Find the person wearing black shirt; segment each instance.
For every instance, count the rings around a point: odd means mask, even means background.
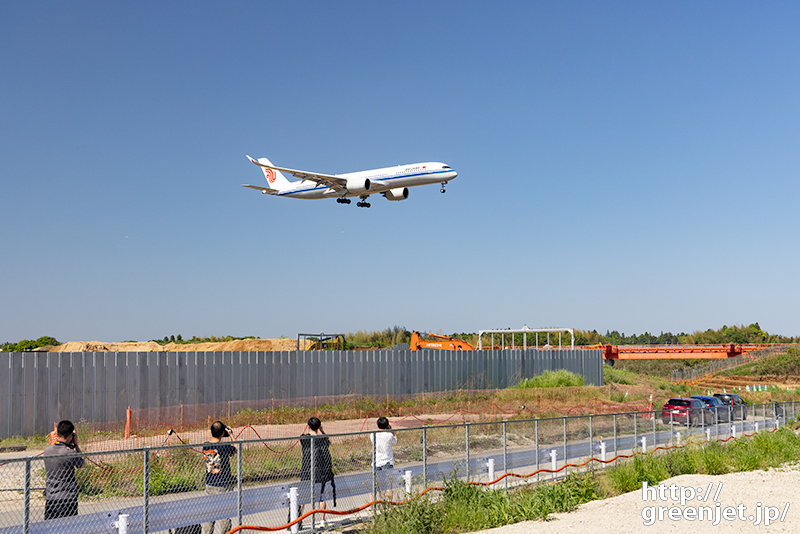
[[[78,515],[78,496],[79,490],[75,473],[75,469],[84,466],[84,457],[63,457],[67,455],[74,455],[81,452],[73,423],[68,420],[64,420],[57,424],[56,432],[57,440],[45,449],[43,453],[46,474],[45,493],[45,520]]]
[[[211,495],[232,491],[237,479],[231,474],[230,459],[237,454],[236,447],[228,443],[222,443],[223,438],[228,437],[235,442],[235,438],[230,434],[230,429],[220,421],[215,421],[210,427],[211,439],[203,445],[203,451],[206,467],[206,494]],[[202,523],[202,534],[223,534],[231,530],[231,519]]]
[[[311,489],[312,473],[311,469],[312,447],[314,456],[314,472],[313,480],[315,487],[315,498],[319,503],[319,508],[325,508],[327,498],[333,497],[334,507],[336,506],[336,494],[331,454],[329,450],[330,442],[329,438],[325,436],[321,421],[316,417],[311,417],[308,421],[309,433],[302,434],[300,438],[302,453],[302,462],[300,476],[301,483],[299,488],[300,502],[311,501]],[[320,527],[324,528],[328,526],[323,513]],[[298,513],[302,516],[302,504]],[[316,504],[312,502],[312,507]]]

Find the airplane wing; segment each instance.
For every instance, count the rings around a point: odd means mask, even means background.
[[[263,193],[268,194],[275,195],[280,193],[280,191],[273,189],[252,185],[248,185],[242,184],[242,187],[245,187],[255,189],[260,191]]]
[[[295,177],[304,180],[311,181],[330,188],[336,191],[342,191],[346,186],[346,180],[340,177],[333,175],[324,174],[278,167],[261,163],[248,155],[247,158],[256,165],[263,167],[290,174]]]

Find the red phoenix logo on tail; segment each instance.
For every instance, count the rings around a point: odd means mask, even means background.
[[[264,171],[266,178],[270,184],[274,183],[275,179],[275,174],[273,170],[274,169],[265,168]]]

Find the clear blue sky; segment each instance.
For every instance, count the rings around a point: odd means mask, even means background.
[[[377,330],[392,326],[449,333],[494,328],[555,326],[630,332],[690,331],[756,322],[771,333],[798,335],[800,209],[800,4],[789,2],[452,2],[263,2],[7,3],[0,18],[0,244],[2,251],[0,342],[51,335],[61,340],[144,340],[171,335],[295,336],[299,332]],[[414,188],[405,203],[373,197],[371,209],[266,196],[240,186],[265,180],[244,154],[269,158],[277,165],[335,174],[418,161],[444,161],[460,173],[442,196],[436,186]]]

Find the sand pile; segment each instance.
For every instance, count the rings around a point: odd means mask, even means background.
[[[69,342],[50,349],[50,352],[153,352],[176,351],[207,351],[211,352],[228,351],[286,351],[297,350],[297,339],[245,339],[214,343],[179,344],[171,343],[162,346],[152,341],[146,342],[100,342],[96,341],[86,342]]]

